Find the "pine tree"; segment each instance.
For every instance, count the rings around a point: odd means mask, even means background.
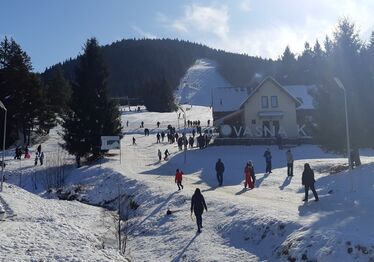
[[[143,87],[144,95],[144,104],[149,111],[160,112],[170,112],[175,110],[176,106],[174,102],[174,98],[173,93],[168,83],[165,78],[160,78],[158,79],[150,80],[145,83]]]
[[[65,142],[64,146],[69,152],[77,157],[77,161],[81,157],[86,157],[90,155],[95,157],[100,155],[101,136],[108,135],[120,135],[121,131],[121,126],[119,116],[119,112],[114,103],[108,101],[106,84],[108,76],[107,70],[104,64],[99,45],[96,39],[92,38],[87,41],[84,48],[84,54],[80,56],[78,67],[76,71],[76,80],[73,84],[71,103],[71,109],[65,117],[63,123],[64,133],[63,137]]]
[[[362,45],[357,33],[353,24],[344,18],[339,24],[334,34],[334,39],[330,41],[327,37],[325,42],[326,54],[326,76],[316,95],[316,104],[314,137],[322,146],[328,150],[340,152],[346,152],[346,143],[344,101],[343,90],[337,87],[333,79],[337,77],[341,80],[345,87],[347,93],[351,147],[356,150],[362,147],[372,147],[374,144],[370,138],[372,131],[366,117],[367,113],[365,109],[365,105],[373,103],[366,100],[369,94],[364,80],[370,76],[365,76],[360,55],[362,51]]]
[[[22,132],[24,137],[24,143],[29,144],[31,131],[38,128],[37,123],[44,106],[43,101],[43,97],[42,86],[39,78],[36,74],[32,73],[32,66],[30,58],[13,39],[8,40],[6,37],[0,44],[0,99],[4,104],[8,110],[6,145],[9,145],[18,139],[19,132]],[[2,128],[3,121],[1,121],[0,128]]]
[[[71,88],[69,83],[64,77],[63,72],[61,66],[56,66],[53,70],[51,80],[47,81],[46,88],[46,93],[47,103],[52,111],[60,115],[65,114],[68,109],[69,105],[68,106],[71,95]]]

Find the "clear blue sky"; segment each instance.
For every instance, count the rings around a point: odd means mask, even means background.
[[[368,0],[264,0],[212,0],[198,1],[176,0],[13,0],[1,0],[0,39],[6,36],[14,38],[31,57],[35,71],[43,71],[46,67],[75,56],[80,52],[86,39],[95,36],[102,45],[125,38],[161,38],[165,37],[183,39],[230,51],[265,57],[277,58],[288,44],[295,53],[302,51],[305,40],[314,43],[317,38],[322,41],[326,34],[331,35],[339,18],[349,17],[357,26],[363,39],[367,39],[373,29],[374,19],[371,13],[374,8],[374,1]]]

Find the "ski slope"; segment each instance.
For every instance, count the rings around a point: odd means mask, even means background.
[[[187,104],[205,106],[212,106],[212,90],[216,88],[231,87],[231,86],[220,74],[217,69],[218,66],[216,62],[208,59],[200,59],[195,61],[194,65],[190,67],[184,76],[181,80],[176,93],[176,99],[178,104]]]
[[[139,207],[131,213],[129,241],[127,255],[135,261],[332,261],[371,261],[374,257],[374,230],[372,226],[374,182],[374,150],[361,151],[363,165],[350,172],[346,171],[336,174],[328,174],[332,167],[346,163],[346,159],[338,155],[326,153],[312,145],[303,145],[292,148],[295,161],[293,179],[286,178],[285,150],[280,150],[274,146],[270,147],[273,157],[273,171],[270,175],[264,174],[265,164],[262,156],[266,146],[212,146],[202,150],[190,148],[186,153],[178,151],[177,145],[164,142],[156,145],[156,133],[164,129],[169,124],[180,127],[180,133],[184,128],[178,112],[167,113],[126,112],[121,115],[125,134],[121,144],[122,151],[121,162],[119,151],[112,150],[111,155],[94,165],[72,169],[67,179],[67,188],[79,185],[83,188],[81,197],[90,203],[99,205],[118,196],[119,189],[134,198]],[[103,248],[98,246],[103,228],[98,222],[102,209],[78,203],[39,198],[49,196],[38,189],[39,197],[16,187],[19,169],[24,177],[22,187],[35,192],[27,183],[27,177],[44,167],[33,167],[33,160],[24,160],[22,170],[8,158],[11,177],[5,185],[5,193],[0,194],[21,220],[26,221],[29,238],[22,234],[23,226],[9,218],[0,223],[0,239],[8,238],[6,244],[0,243],[0,260],[9,258],[8,251],[20,261],[36,259],[51,260],[73,260],[70,255],[77,252],[77,260],[90,261],[118,261],[124,258],[115,253],[115,238]],[[196,187],[201,189],[208,206],[208,212],[203,214],[203,231],[200,235],[196,233],[196,226],[190,215],[190,199]],[[316,188],[320,198],[320,202],[314,202],[311,194],[309,203],[305,204],[301,201],[304,195],[301,183],[301,173],[307,161],[316,172]],[[189,120],[200,120],[204,126],[211,117],[211,109],[200,106],[183,106]],[[244,166],[249,159],[254,163],[257,176],[257,187],[252,190],[243,190]],[[214,168],[218,157],[225,163],[224,186],[218,188]],[[185,175],[183,180],[184,190],[178,191],[173,179],[176,168],[182,169]],[[47,149],[57,148],[58,134],[52,131],[51,137],[45,144]],[[158,162],[157,149],[171,151],[170,160]],[[151,136],[144,136],[143,129],[139,128],[141,120],[151,132]],[[26,246],[32,246],[35,253],[26,252]],[[165,215],[168,208],[173,212],[170,216]],[[136,138],[137,145],[132,145],[132,137]],[[73,237],[77,232],[81,234],[78,240]],[[156,121],[161,121],[161,128],[157,128]],[[51,235],[60,241],[50,241]],[[87,260],[81,254],[88,255]]]

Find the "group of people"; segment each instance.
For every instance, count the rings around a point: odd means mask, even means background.
[[[315,184],[314,172],[308,163],[305,163],[304,168],[302,175],[302,184],[305,190],[305,197],[302,201],[308,201],[308,197],[309,189],[312,191],[315,198],[315,201],[319,201],[318,195],[315,189],[314,182]],[[250,161],[248,161],[244,169],[244,189],[248,188],[252,189],[255,187],[256,179],[253,163]],[[216,163],[215,168],[218,182],[218,186],[222,186],[223,182],[223,175],[225,167],[220,157]],[[290,149],[286,150],[287,172],[287,176],[292,178],[293,174],[293,164],[294,160],[293,155]],[[271,164],[272,157],[271,152],[268,147],[264,153],[264,155],[266,166],[266,173],[268,174],[272,173],[272,162]]]
[[[19,146],[16,147],[15,152],[14,159],[16,159],[21,160],[23,152],[24,154],[24,158],[26,159],[30,159],[31,157],[28,146],[27,145],[23,148]],[[34,165],[36,166],[38,163],[39,161],[40,165],[43,165],[44,161],[44,153],[42,150],[41,144],[39,144],[36,151],[35,156]]]

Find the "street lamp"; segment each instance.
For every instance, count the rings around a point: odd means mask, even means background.
[[[349,127],[348,114],[347,99],[346,90],[339,78],[335,77],[334,78],[334,79],[337,85],[342,89],[344,94],[345,108],[346,127],[346,134],[347,146],[347,150],[349,165],[349,169],[351,170],[352,168],[350,144],[350,138]]]
[[[2,161],[1,179],[0,191],[3,191],[4,172],[5,163],[4,160],[5,156],[5,152],[6,130],[7,110],[3,103],[0,100],[0,106],[3,110],[4,109],[5,114],[4,115],[4,127],[3,140],[3,144]]]
[[[183,112],[184,125],[184,129],[183,133],[184,135],[184,139],[187,140],[186,129],[186,113],[184,109],[183,109],[181,105],[179,105],[179,109]],[[186,141],[183,141],[183,146],[185,147],[184,149],[184,164],[186,164],[187,160],[186,156],[187,146],[186,148],[185,145]],[[179,121],[178,122],[179,124]]]

